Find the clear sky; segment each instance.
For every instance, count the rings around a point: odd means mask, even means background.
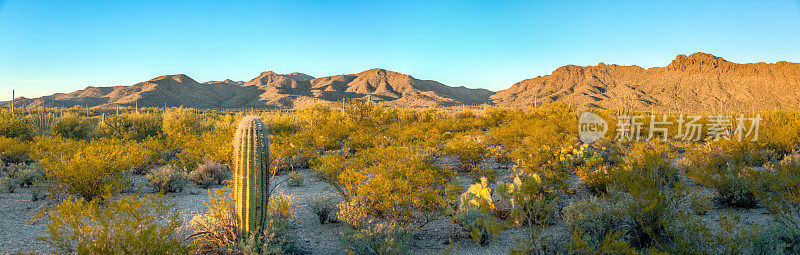
[[[773,62],[781,60],[800,63],[800,10],[798,1],[638,1],[622,2],[600,1],[483,1],[173,1],[0,1],[0,100],[10,100],[11,89],[17,89],[17,96],[34,97],[60,92],[69,92],[89,86],[129,85],[161,75],[183,73],[199,81],[231,79],[248,80],[269,69],[279,73],[302,72],[316,77],[353,73],[377,67],[412,75],[418,78],[436,80],[448,85],[502,90],[521,80],[551,73],[557,67],[568,64],[593,65],[598,63],[665,67],[676,55],[705,51],[735,62]]]

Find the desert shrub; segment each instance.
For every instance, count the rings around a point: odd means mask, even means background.
[[[341,149],[344,144],[346,139],[351,132],[350,128],[354,122],[344,116],[342,112],[338,111],[334,111],[329,107],[318,104],[301,110],[297,114],[297,118],[303,120],[308,124],[304,126],[304,132],[315,146],[317,148],[324,150],[336,150]],[[356,115],[352,118],[358,118]]]
[[[304,183],[305,178],[303,174],[295,171],[288,174],[287,186],[292,187],[299,187],[303,185]]]
[[[29,165],[15,173],[15,177],[21,187],[30,186],[37,182],[44,181],[45,176],[43,171],[35,166]]]
[[[317,196],[312,198],[311,204],[309,206],[309,210],[317,216],[320,222],[320,224],[324,224],[329,218],[330,214],[334,212],[336,208],[336,204],[332,197],[326,196]]]
[[[232,174],[229,169],[225,166],[219,163],[210,160],[206,160],[205,163],[200,164],[193,170],[189,173],[188,178],[192,180],[196,184],[202,187],[207,189],[211,185],[215,183],[218,184],[222,184],[223,181],[231,178]]]
[[[569,143],[577,137],[576,133],[577,119],[573,108],[564,104],[549,104],[530,111],[526,111],[519,114],[515,114],[505,122],[493,127],[488,128],[486,139],[488,143],[497,144],[512,150],[512,156],[516,150],[520,153],[537,151],[534,149],[545,146],[556,148]]]
[[[624,232],[620,231],[611,232],[607,232],[607,234],[597,245],[593,246],[582,238],[586,237],[576,230],[572,234],[570,242],[570,247],[568,247],[570,254],[621,254],[632,255],[641,254],[634,248],[631,245],[628,241],[623,239]],[[653,251],[652,254],[661,254],[657,251]]]
[[[711,237],[708,243],[712,246],[711,253],[720,254],[753,254],[754,250],[753,249],[757,239],[760,228],[758,225],[753,225],[749,227],[742,226],[742,221],[739,216],[731,212],[728,212],[720,216],[719,220],[717,220],[719,227],[710,237]]]
[[[303,254],[297,248],[294,241],[294,237],[288,233],[291,227],[285,219],[276,218],[272,218],[267,222],[263,233],[253,234],[247,238],[238,240],[237,242],[227,247],[225,254],[273,254],[277,255],[282,254]]]
[[[745,208],[753,208],[759,204],[751,189],[757,188],[750,172],[755,171],[751,169],[733,165],[728,165],[721,171],[712,171],[718,169],[704,169],[700,172],[696,172],[693,176],[697,182],[705,186],[713,188],[719,196],[719,201],[723,204],[729,206]]]
[[[31,151],[29,143],[24,141],[19,138],[8,138],[0,135],[0,164],[17,164],[26,162],[31,161],[30,156],[29,157]]]
[[[81,199],[68,199],[52,208],[49,213],[50,222],[47,226],[47,236],[44,240],[58,253],[65,254],[183,254],[189,252],[189,247],[183,243],[183,237],[178,231],[181,225],[177,212],[173,208],[175,204],[168,204],[156,197],[141,197],[128,196],[117,199],[108,200],[103,203]]]
[[[612,183],[609,174],[609,170],[619,164],[622,159],[619,151],[615,149],[610,149],[607,145],[595,146],[589,146],[589,144],[583,144],[583,145],[571,151],[567,150],[562,150],[559,154],[560,165],[563,167],[574,169],[574,173],[580,177],[580,183],[595,195],[603,195],[607,194],[609,185]]]
[[[311,137],[301,134],[281,134],[271,136],[270,153],[271,167],[273,168],[272,172],[289,171],[296,169],[309,167],[310,160],[316,158],[320,151],[315,146]]]
[[[799,149],[797,141],[800,140],[800,114],[796,111],[775,111],[762,113],[763,121],[761,122],[759,136],[757,144],[770,149],[774,149],[777,153],[784,154]]]
[[[352,254],[406,254],[411,240],[411,235],[408,230],[394,223],[371,223],[362,229],[357,230],[351,229],[344,230],[339,240],[344,244],[346,252]]]
[[[52,131],[54,135],[59,135],[66,138],[71,139],[81,139],[86,140],[90,138],[95,131],[97,124],[87,118],[83,118],[76,113],[67,113],[58,118],[55,124]]]
[[[618,225],[625,227],[625,236],[635,248],[642,250],[658,250],[673,253],[709,253],[711,236],[709,231],[691,210],[683,206],[686,196],[687,189],[678,177],[679,169],[671,164],[669,148],[660,144],[636,143],[626,155],[623,165],[613,171],[615,200],[614,209],[616,215],[621,221]],[[686,234],[692,232],[692,237]]]
[[[691,193],[689,197],[690,201],[690,206],[693,212],[698,215],[705,215],[708,210],[712,209],[713,205],[712,200],[708,197],[700,195],[696,192]]]
[[[706,165],[720,168],[729,163],[746,166],[761,166],[769,162],[773,162],[779,159],[778,154],[775,150],[765,147],[753,142],[746,142],[719,140],[721,141],[711,142],[694,147],[688,150],[686,154],[687,161],[691,163],[691,166],[701,166]]]
[[[469,171],[475,168],[482,161],[486,154],[486,147],[481,138],[480,137],[467,135],[458,135],[453,138],[446,146],[444,149],[444,153],[457,156],[461,169],[464,171]]]
[[[196,136],[210,130],[212,124],[208,122],[205,116],[195,113],[194,110],[180,107],[178,108],[171,108],[164,112],[163,117],[163,129],[164,133],[170,136],[175,136],[179,137],[184,136]]]
[[[345,223],[350,227],[354,229],[360,229],[364,227],[366,223],[370,221],[372,216],[369,212],[356,201],[343,201],[338,203],[336,207],[338,211],[337,217]]]
[[[473,241],[477,244],[486,245],[497,240],[500,232],[506,228],[502,221],[493,217],[489,211],[485,213],[478,209],[474,208],[465,208],[454,213],[453,220],[462,227]]]
[[[53,188],[57,190],[80,196],[87,200],[91,200],[120,192],[127,184],[120,176],[123,172],[131,167],[136,159],[130,157],[129,151],[122,141],[114,139],[98,139],[90,142],[67,140],[55,137],[37,140],[37,152],[35,156],[41,163],[40,165],[45,172],[47,179],[54,182]]]
[[[156,136],[162,133],[162,120],[161,115],[153,113],[135,112],[127,113],[103,115],[100,122],[96,128],[97,136],[105,136],[123,139],[132,139],[138,141],[142,141],[148,137]]]
[[[292,205],[294,199],[291,195],[276,194],[272,194],[270,197],[268,207],[268,214],[275,218],[284,219],[293,218],[296,213]]]
[[[33,131],[29,127],[27,121],[23,115],[13,113],[9,111],[0,111],[0,136],[4,136],[10,138],[31,139],[34,135]]]
[[[570,228],[573,235],[572,246],[576,247],[584,247],[590,250],[597,250],[606,237],[612,232],[614,227],[613,216],[611,209],[611,204],[605,201],[593,198],[583,200],[575,201],[563,209],[562,216],[563,222]]]
[[[578,176],[580,176],[582,184],[591,192],[596,195],[601,195],[606,194],[611,181],[608,171],[609,171],[609,167],[605,166],[601,166],[595,169],[587,167],[585,168],[580,168],[577,172]]]
[[[767,165],[764,170],[751,172],[756,188],[752,189],[754,194],[762,204],[775,214],[784,212],[782,208],[787,204],[793,206],[800,206],[800,166],[796,165],[789,161],[783,161],[780,163]]]
[[[191,220],[189,226],[194,233],[191,240],[195,253],[202,254],[294,254],[299,253],[295,246],[293,237],[289,233],[290,227],[285,219],[278,217],[271,217],[263,233],[246,236],[240,236],[236,230],[236,224],[233,201],[230,197],[232,186],[227,186],[220,189],[214,189],[209,192],[209,200],[205,202],[208,209],[206,213],[194,216]]]
[[[232,146],[231,146],[233,134],[226,131],[215,130],[203,133],[198,136],[190,136],[186,135],[178,137],[176,136],[169,136],[167,139],[175,140],[176,144],[179,146],[180,150],[176,152],[174,161],[182,165],[193,167],[201,163],[205,160],[210,160],[218,162],[225,162],[230,163],[230,156],[232,152]]]
[[[188,182],[185,171],[181,168],[177,166],[173,165],[168,165],[153,169],[147,174],[147,178],[150,183],[159,191],[168,193],[175,192],[181,192],[187,186]]]
[[[334,187],[340,194],[344,201],[340,205],[340,218],[346,222],[359,223],[347,219],[348,212],[354,215],[366,215],[373,218],[401,223],[423,223],[441,215],[448,202],[454,200],[455,192],[448,192],[455,187],[449,183],[453,173],[433,165],[432,159],[421,155],[413,149],[402,147],[392,147],[380,148],[376,147],[360,151],[350,156],[330,154],[318,158],[311,169],[316,171],[322,180]]]
[[[222,254],[226,252],[227,247],[237,242],[236,241],[238,232],[235,227],[236,222],[233,202],[229,195],[232,188],[229,186],[219,189],[213,189],[208,192],[208,200],[204,203],[208,209],[205,214],[195,215],[190,221],[189,225],[194,233],[192,241],[197,253],[204,254]]]
[[[502,164],[509,164],[513,162],[509,151],[501,146],[494,145],[496,146],[491,146],[486,149],[486,151],[487,155],[496,159],[497,163]]]
[[[42,198],[46,196],[47,187],[45,183],[41,182],[37,182],[32,185],[32,186],[30,190],[31,198],[32,201],[37,201]]]
[[[0,189],[5,192],[9,193],[13,193],[18,187],[18,183],[16,179],[7,176],[5,177],[0,178]]]
[[[140,155],[142,159],[134,168],[135,173],[140,174],[145,174],[148,168],[156,166],[161,166],[169,164],[179,164],[178,154],[183,151],[181,143],[175,139],[171,139],[160,134],[158,137],[148,137],[140,143],[135,144],[141,149],[135,150],[142,155]]]
[[[715,191],[719,197],[720,203],[727,206],[746,208],[756,207],[758,202],[752,191],[757,186],[752,173],[754,170],[743,165],[748,160],[734,160],[722,147],[704,146],[691,153],[687,156],[692,165],[688,174],[694,181]]]
[[[774,214],[773,221],[769,223],[763,230],[759,231],[753,243],[753,254],[796,254],[800,253],[800,214],[797,207],[791,206],[782,207],[779,213]]]

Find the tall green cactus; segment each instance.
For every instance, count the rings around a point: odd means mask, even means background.
[[[252,115],[242,119],[238,125],[233,142],[233,170],[234,192],[235,209],[237,216],[237,230],[242,234],[248,235],[263,230],[266,222],[269,193],[269,135],[266,127],[259,117]]]

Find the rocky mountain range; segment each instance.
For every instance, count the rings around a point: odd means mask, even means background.
[[[110,106],[168,107],[181,106],[197,108],[290,108],[309,103],[334,102],[346,99],[358,99],[384,103],[390,106],[415,107],[433,107],[488,104],[509,107],[533,106],[558,101],[581,107],[594,107],[608,109],[645,109],[698,111],[727,109],[734,110],[800,108],[800,63],[785,62],[737,64],[709,54],[700,52],[689,55],[679,55],[665,67],[644,68],[637,66],[608,65],[601,63],[596,66],[579,66],[569,65],[558,68],[552,74],[524,80],[496,93],[488,90],[448,86],[432,80],[421,80],[408,75],[382,69],[372,69],[358,73],[317,78],[302,73],[278,74],[270,71],[264,72],[247,82],[227,80],[200,83],[185,75],[166,75],[129,86],[92,87],[66,94],[60,93],[33,99],[17,98],[14,103],[19,106],[35,107]],[[0,104],[8,106],[8,101]]]
[[[359,99],[385,103],[392,106],[415,107],[432,107],[462,105],[477,105],[486,103],[493,92],[483,89],[471,89],[463,87],[451,87],[435,81],[417,79],[411,76],[382,69],[371,69],[360,73],[317,78],[302,73],[280,74],[270,71],[264,72],[247,82],[227,80],[200,83],[183,74],[162,76],[129,86],[101,87],[92,87],[66,94],[60,93],[33,99],[17,98],[14,103],[19,106],[34,107],[110,106],[169,107],[181,106],[195,108],[292,108],[306,103],[325,102],[334,102],[346,99]]]
[[[626,66],[599,64],[595,66],[577,66],[571,65],[560,67],[551,74],[521,81],[515,84],[511,88],[500,91],[491,96],[491,101],[497,105],[515,107],[561,101],[572,105],[610,109],[648,109],[702,111],[800,108],[800,63],[779,62],[770,64],[764,63],[737,64],[706,53],[695,53],[689,56],[679,55],[667,67],[655,67],[646,69],[638,66]]]

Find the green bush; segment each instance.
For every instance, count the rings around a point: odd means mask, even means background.
[[[708,154],[706,159],[696,163],[690,171],[689,174],[695,182],[715,190],[719,197],[720,203],[727,206],[745,208],[753,208],[759,204],[752,191],[753,189],[757,188],[757,183],[752,174],[755,170],[735,163],[727,162],[724,156],[712,154]]]
[[[162,117],[158,114],[138,112],[133,112],[131,113],[127,113],[103,115],[100,122],[96,128],[97,136],[104,136],[122,139],[132,139],[138,141],[142,141],[148,137],[153,137],[162,133]]]
[[[769,223],[763,230],[759,231],[757,236],[753,243],[753,254],[796,254],[800,253],[800,214],[796,207],[785,207],[781,212],[774,215],[773,221]]]
[[[496,241],[501,231],[506,229],[506,228],[502,221],[492,216],[490,212],[485,213],[478,209],[474,208],[464,208],[466,209],[461,209],[454,214],[453,220],[463,228],[471,239],[477,244],[486,245]]]
[[[242,237],[237,236],[239,232],[236,229],[236,221],[234,211],[234,206],[230,195],[232,192],[232,186],[228,185],[223,188],[209,190],[208,195],[208,199],[205,203],[208,210],[203,214],[196,215],[190,220],[189,227],[194,232],[192,242],[195,248],[195,252],[199,254],[225,254],[229,246],[234,245],[237,241],[237,237],[242,240]]]
[[[295,171],[288,174],[287,186],[292,187],[299,187],[303,185],[304,183],[305,178],[303,174]]]
[[[483,159],[487,155],[487,150],[485,145],[480,137],[467,135],[458,135],[453,138],[446,146],[444,149],[444,153],[456,156],[460,164],[460,168],[464,171],[469,171],[475,168]]]
[[[36,157],[41,163],[40,165],[45,172],[47,179],[54,182],[53,188],[60,191],[64,191],[70,194],[77,195],[89,201],[120,192],[127,184],[121,177],[123,171],[128,170],[136,159],[130,156],[134,154],[129,150],[122,141],[113,139],[98,139],[90,142],[66,140],[58,137],[37,139]]]
[[[284,219],[294,218],[296,213],[292,205],[294,198],[292,195],[274,194],[270,196],[267,213],[273,217],[273,218]]]
[[[216,162],[208,160],[206,162],[198,165],[196,168],[189,173],[188,178],[192,180],[196,184],[206,189],[213,184],[220,184],[224,181],[231,178],[232,174],[226,166]]]
[[[189,180],[187,179],[185,171],[181,168],[174,165],[168,165],[153,169],[147,174],[147,178],[150,182],[158,191],[163,192],[169,193],[174,192],[179,192],[183,191],[187,184]]]
[[[786,154],[782,160],[781,159],[780,164],[788,166],[800,167],[800,152],[796,151],[795,152],[788,154]]]
[[[751,189],[761,203],[769,209],[773,214],[782,213],[785,204],[792,206],[800,207],[800,166],[787,161],[782,161],[781,163],[768,165],[764,170],[751,172],[756,188]]]
[[[334,212],[336,208],[336,204],[332,197],[326,196],[318,196],[312,198],[312,202],[309,206],[309,210],[317,216],[320,222],[320,224],[324,224],[329,218],[330,214]]]
[[[18,164],[27,162],[31,161],[30,154],[31,152],[30,143],[26,142],[19,138],[8,138],[0,135],[0,164]]]
[[[364,220],[361,216],[405,224],[424,223],[437,217],[442,214],[449,201],[455,200],[455,192],[450,192],[454,187],[449,183],[453,173],[434,165],[431,158],[424,157],[414,149],[402,147],[391,147],[381,148],[377,147],[360,151],[353,155],[348,156],[333,154],[322,156],[315,161],[312,168],[322,180],[335,188],[343,198],[340,208],[340,219],[349,223],[354,227]],[[349,220],[346,215],[359,216]]]
[[[212,124],[202,115],[195,113],[193,109],[179,108],[171,108],[164,112],[163,117],[163,131],[167,136],[182,137],[186,136],[191,137],[198,136],[203,133],[211,130]]]
[[[592,198],[584,200],[575,201],[563,209],[562,214],[563,222],[570,228],[573,235],[572,246],[584,246],[590,250],[597,250],[605,239],[612,231],[614,227],[613,215],[610,208],[611,204],[605,201]],[[575,240],[577,236],[580,241]],[[582,241],[584,245],[579,245]]]
[[[277,255],[282,254],[303,254],[297,248],[293,236],[288,233],[291,227],[286,219],[270,218],[263,232],[264,233],[254,234],[244,239],[240,239],[235,243],[226,247],[225,254],[273,254]]]
[[[66,113],[59,118],[55,124],[52,131],[54,135],[59,135],[66,138],[71,139],[81,139],[85,140],[90,139],[92,135],[95,131],[97,124],[91,120],[87,118],[83,118],[76,113]]]
[[[49,223],[46,230],[47,236],[44,240],[58,253],[65,254],[184,254],[189,252],[190,248],[181,241],[185,238],[178,233],[182,222],[174,208],[174,204],[167,204],[163,201],[155,197],[142,197],[127,196],[118,199],[108,200],[102,203],[80,199],[68,199],[52,208],[49,212]]]
[[[15,177],[21,187],[31,186],[35,183],[44,181],[45,176],[44,172],[35,166],[29,165],[24,168],[20,170],[19,168],[15,174]]]
[[[631,245],[640,250],[653,250],[684,254],[710,253],[712,237],[708,229],[690,209],[683,206],[684,201],[688,200],[686,195],[687,187],[679,180],[679,169],[673,166],[668,147],[660,144],[636,143],[625,156],[625,161],[621,167],[613,171],[615,202],[613,210],[620,220],[619,225],[624,226],[625,238],[630,241]]]
[[[758,203],[752,191],[753,189],[757,188],[757,182],[753,176],[754,171],[746,165],[753,165],[753,160],[747,159],[742,159],[752,156],[742,156],[743,152],[732,152],[729,147],[712,146],[707,145],[694,149],[687,153],[687,157],[689,164],[688,175],[697,183],[715,190],[721,204],[732,207],[751,208],[755,207]]]
[[[411,240],[411,235],[407,230],[402,227],[392,223],[370,223],[361,230],[345,229],[340,238],[345,247],[346,253],[353,254],[406,254]]]
[[[9,193],[13,193],[18,187],[18,183],[16,179],[12,178],[5,176],[7,177],[4,177],[0,178],[0,189],[1,189],[5,192]]]
[[[41,182],[37,182],[32,185],[32,186],[30,190],[31,198],[32,201],[37,201],[42,198],[46,197],[47,191],[47,186],[45,183]]]
[[[34,135],[33,131],[29,128],[27,120],[22,115],[2,110],[4,111],[0,111],[0,136],[4,136],[9,138],[31,139]]]

